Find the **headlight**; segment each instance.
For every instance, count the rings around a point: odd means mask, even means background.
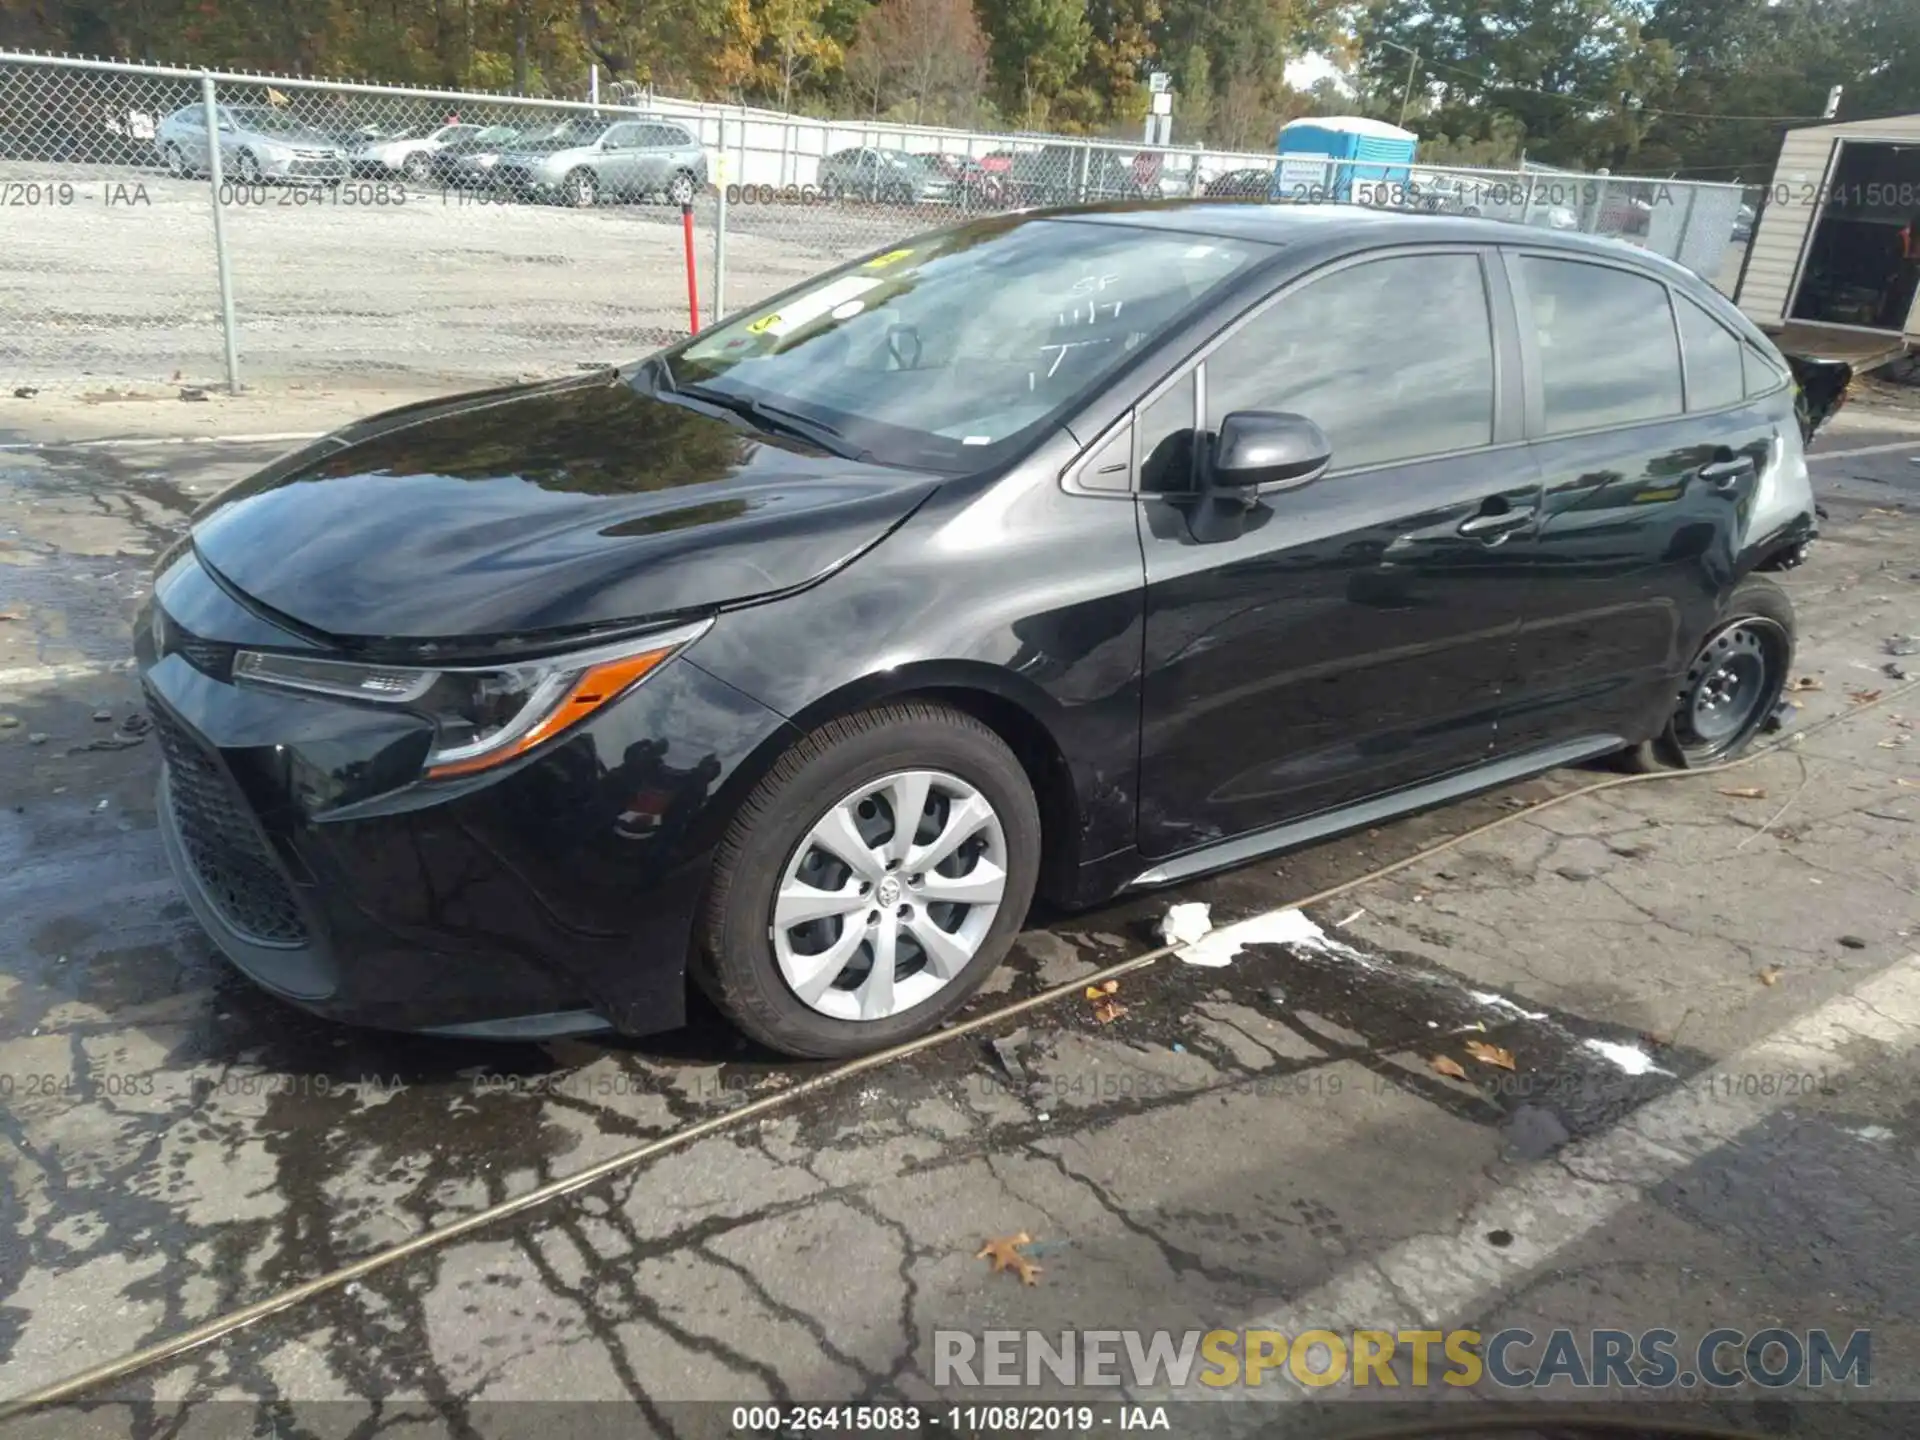
[[[431,718],[438,733],[426,760],[427,779],[454,778],[493,768],[530,751],[623,696],[659,666],[702,636],[713,622],[703,621],[615,645],[496,667],[430,669],[364,665],[278,653],[243,651],[236,656],[233,672],[237,682],[407,708]]]

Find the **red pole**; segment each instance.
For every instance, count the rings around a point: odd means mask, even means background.
[[[688,298],[692,332],[697,334],[700,328],[696,265],[694,243],[693,209],[691,205],[684,205],[682,209],[685,258]]]

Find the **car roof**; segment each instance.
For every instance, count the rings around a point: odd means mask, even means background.
[[[1346,240],[1367,244],[1428,243],[1504,244],[1585,252],[1600,258],[1631,258],[1667,275],[1694,278],[1693,272],[1660,254],[1612,237],[1544,229],[1501,220],[1378,209],[1356,204],[1205,199],[1160,201],[1121,201],[1038,210],[1029,213],[1074,221],[1260,241],[1280,246],[1330,243]]]

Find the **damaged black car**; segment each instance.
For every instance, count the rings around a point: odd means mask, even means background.
[[[526,1038],[677,1027],[698,984],[747,1035],[786,1054],[839,1057],[901,1042],[948,1018],[1005,956],[1037,893],[1071,908],[1199,875],[1566,763],[1616,753],[1639,765],[1700,765],[1738,754],[1775,713],[1793,652],[1793,609],[1766,572],[1798,562],[1816,528],[1789,365],[1764,335],[1689,271],[1610,242],[1451,217],[1193,202],[1000,215],[889,246],[625,368],[412,405],[340,430],[217,496],[161,565],[135,641],[165,758],[159,808],[172,866],[199,921],[238,968],[293,1004],[347,1022],[444,1034]]]

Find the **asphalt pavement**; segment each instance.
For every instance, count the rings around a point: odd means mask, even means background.
[[[0,411],[0,703],[0,1404],[251,1308],[272,1309],[196,1346],[106,1376],[83,1395],[104,1407],[27,1415],[8,1434],[490,1434],[593,1417],[620,1433],[731,1428],[735,1404],[917,1404],[949,1431],[1046,1429],[952,1407],[1033,1399],[1166,1404],[1176,1431],[1374,1417],[1426,1397],[1272,1375],[1209,1407],[1193,1383],[998,1387],[941,1374],[938,1332],[1469,1329],[1676,1331],[1686,1349],[1712,1329],[1872,1334],[1869,1382],[1668,1386],[1671,1414],[1712,1403],[1771,1435],[1894,1435],[1920,1432],[1920,989],[1919,696],[1886,641],[1920,631],[1920,411],[1875,403],[1846,411],[1812,463],[1827,522],[1811,562],[1785,577],[1803,629],[1791,740],[1737,772],[1603,787],[1605,768],[1568,771],[1090,915],[1039,915],[964,1020],[1069,984],[1065,996],[845,1079],[753,1051],[702,1010],[685,1031],[638,1041],[485,1046],[345,1030],[301,1015],[240,981],[212,952],[168,878],[153,823],[156,748],[140,726],[126,630],[153,556],[197,500],[286,447],[208,438],[242,415],[131,406],[88,425],[55,410]],[[1203,901],[1232,940],[1128,972],[1097,1004],[1080,987],[1104,968],[1153,951],[1169,905]],[[1587,1400],[1597,1391],[1484,1382],[1461,1393],[1503,1404]],[[978,1258],[985,1242],[1024,1233],[1034,1284]],[[334,424],[338,401],[275,410],[276,434]],[[277,1297],[364,1261],[367,1269],[274,1309]],[[1375,879],[1378,870],[1457,836],[1464,841]]]

